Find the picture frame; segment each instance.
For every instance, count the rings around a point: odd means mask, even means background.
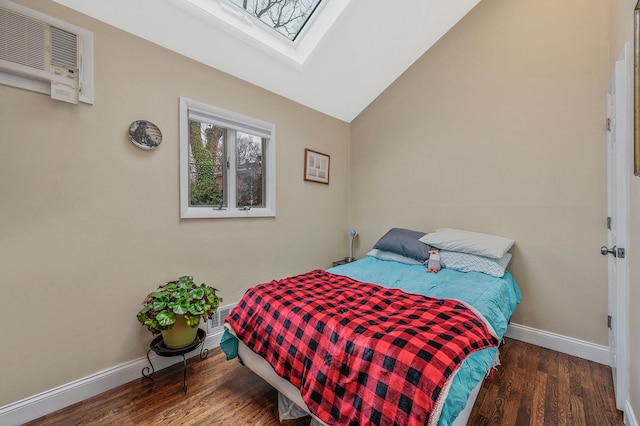
[[[633,94],[634,98],[634,136],[633,140],[634,144],[634,176],[640,176],[640,2],[639,0],[634,9],[634,90]]]
[[[330,156],[310,149],[305,149],[304,170],[304,180],[307,181],[325,184],[329,185],[330,163]]]

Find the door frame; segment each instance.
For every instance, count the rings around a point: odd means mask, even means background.
[[[629,237],[629,187],[631,134],[632,88],[630,74],[630,43],[626,43],[615,65],[607,91],[607,116],[611,123],[612,134],[607,136],[607,158],[611,148],[615,152],[615,165],[607,159],[607,167],[614,166],[613,179],[608,179],[607,190],[612,191],[615,198],[615,205],[608,206],[608,213],[615,229],[615,235],[608,231],[608,244],[627,249]],[[608,266],[616,268],[615,282],[608,282],[610,299],[607,307],[612,318],[610,332],[614,335],[615,347],[610,349],[614,379],[616,403],[617,408],[623,411],[629,394],[629,382],[628,378],[629,364],[628,342],[629,336],[629,310],[628,299],[629,295],[628,266],[627,256],[623,257],[609,255]],[[610,147],[610,139],[613,139],[613,147]],[[608,100],[613,96],[613,104]]]

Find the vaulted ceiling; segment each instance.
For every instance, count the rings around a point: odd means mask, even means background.
[[[316,110],[347,122],[351,121],[440,38],[481,0],[324,0],[301,37],[294,43],[275,40],[264,32],[261,26],[229,8],[224,0],[53,0],[59,3],[99,20]]]

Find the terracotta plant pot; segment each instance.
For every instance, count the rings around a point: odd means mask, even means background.
[[[168,330],[163,330],[162,333],[163,339],[165,346],[171,349],[177,349],[185,347],[194,342],[197,334],[198,327],[189,327],[186,322],[183,315],[176,315],[176,321],[172,328]]]

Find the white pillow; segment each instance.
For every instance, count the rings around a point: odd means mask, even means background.
[[[369,256],[374,257],[383,260],[389,260],[407,264],[412,265],[423,265],[423,263],[419,261],[409,257],[403,256],[399,254],[393,252],[377,249],[373,249],[366,254]]]
[[[496,277],[500,278],[504,275],[507,266],[512,257],[511,253],[506,253],[501,259],[496,259],[465,253],[442,250],[440,253],[441,260],[445,268],[457,270],[463,272],[481,272]]]
[[[502,258],[509,250],[515,242],[514,240],[498,236],[468,231],[446,228],[442,228],[433,233],[429,233],[419,239],[419,241],[442,250],[463,252],[496,259]]]

